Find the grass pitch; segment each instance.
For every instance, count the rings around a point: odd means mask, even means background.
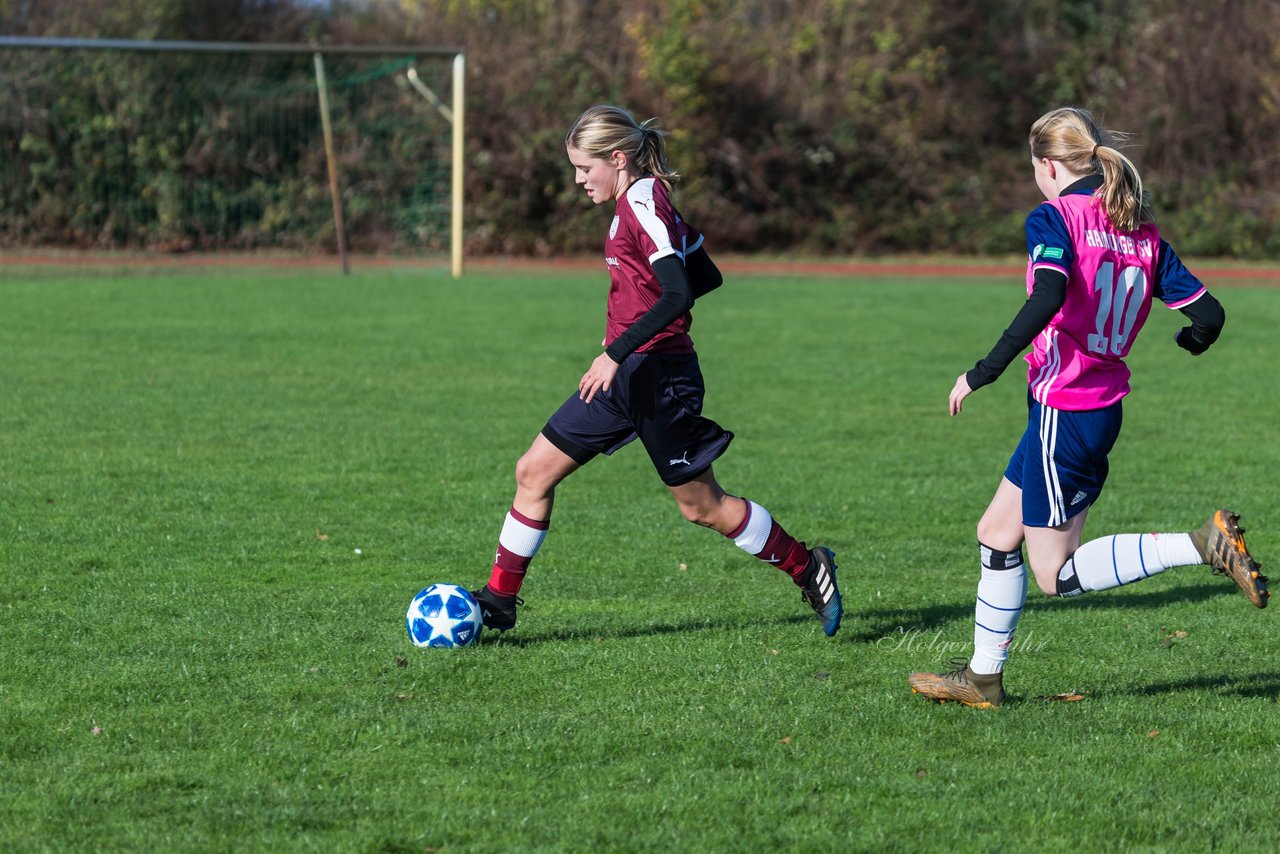
[[[550,535],[531,570],[517,630],[454,653],[412,649],[402,623],[410,597],[432,581],[482,584],[513,489],[512,464],[598,352],[607,278],[599,273],[471,275],[459,284],[436,272],[99,272],[9,268],[0,284],[0,499],[4,510],[0,561],[0,850],[767,850],[1274,849],[1280,682],[1274,608],[1260,612],[1208,569],[1181,568],[1135,586],[1060,603],[1032,593],[1005,681],[1012,699],[996,712],[936,705],[909,694],[905,675],[968,654],[977,567],[974,528],[1025,422],[1025,386],[1019,366],[948,419],[947,394],[956,376],[984,354],[1022,301],[1020,281],[735,276],[697,307],[694,331],[708,385],[707,412],[738,435],[716,472],[727,488],[760,501],[798,537],[836,550],[847,613],[840,635],[827,640],[791,583],[711,532],[685,524],[637,445],[591,464],[561,487]],[[1090,515],[1089,534],[1194,528],[1220,504],[1241,511],[1253,550],[1274,577],[1280,550],[1276,291],[1218,287],[1229,325],[1211,353],[1192,359],[1171,342],[1181,316],[1157,306],[1130,360],[1135,381],[1106,493]]]

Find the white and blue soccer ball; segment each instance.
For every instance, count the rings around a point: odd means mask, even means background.
[[[408,609],[406,620],[408,634],[416,647],[452,648],[468,646],[476,642],[482,629],[481,609],[470,592],[462,587],[450,584],[434,584],[419,592],[413,599]]]

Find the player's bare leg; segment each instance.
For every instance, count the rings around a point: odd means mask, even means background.
[[[539,433],[515,466],[516,494],[501,531],[489,582],[473,594],[479,603],[484,624],[488,628],[504,631],[514,627],[516,620],[516,606],[524,603],[517,595],[529,564],[539,549],[547,533],[553,507],[555,490],[559,483],[579,468],[579,464]]]
[[[1059,596],[1058,580],[1060,571],[1069,558],[1079,549],[1088,512],[1088,507],[1061,526],[1040,528],[1026,527],[1024,533],[1028,561],[1037,584],[1043,593],[1050,596]]]
[[[1021,547],[1024,536],[1024,528],[1022,520],[1022,490],[1006,478],[1002,478],[992,499],[978,523],[977,534],[979,542],[999,550],[1011,552]]]
[[[720,486],[710,468],[694,479],[669,488],[682,514],[687,521],[715,530],[727,536],[740,525],[747,510],[745,499],[730,495]]]
[[[539,433],[529,448],[517,462],[515,467],[516,491],[512,506],[527,517],[544,521],[550,520],[554,502],[555,487],[581,466]]]
[[[810,549],[787,533],[766,509],[752,501],[727,494],[716,480],[712,469],[708,469],[696,478],[683,484],[669,487],[687,521],[713,529],[730,538],[743,550],[787,573],[802,590],[802,599],[815,611],[827,635],[832,637],[838,630],[843,612],[841,595],[836,583],[836,565],[832,550],[821,545]]]

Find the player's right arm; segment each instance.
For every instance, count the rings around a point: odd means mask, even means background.
[[[1048,325],[1064,304],[1066,296],[1067,276],[1059,271],[1042,268],[1036,271],[1032,292],[1015,317],[987,356],[981,360],[965,375],[971,389],[975,390],[996,380],[1008,366]]]
[[[987,356],[958,378],[949,396],[950,415],[956,415],[961,411],[963,399],[973,391],[995,381],[1049,324],[1065,302],[1068,277],[1066,271],[1073,258],[1070,239],[1060,214],[1051,206],[1041,205],[1028,216],[1026,227],[1028,250],[1034,268],[1032,292]],[[1036,262],[1045,255],[1046,248],[1062,250],[1044,261]]]

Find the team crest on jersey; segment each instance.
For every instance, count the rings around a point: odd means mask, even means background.
[[[619,216],[615,215],[611,223],[609,231],[609,239],[615,238],[619,226],[620,220]]]

